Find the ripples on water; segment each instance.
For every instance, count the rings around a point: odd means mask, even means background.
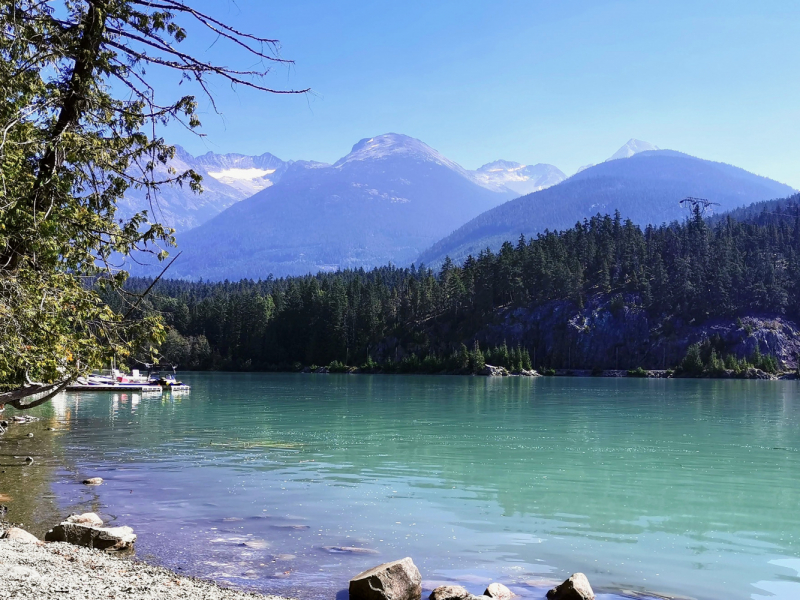
[[[595,587],[605,591],[655,592],[709,599],[800,599],[799,420],[796,382],[687,381],[543,378],[534,380],[445,377],[189,374],[192,393],[158,398],[108,394],[67,395],[47,410],[66,432],[52,435],[60,471],[54,487],[61,509],[92,509],[138,531],[138,555],[173,568],[247,588],[308,598],[332,598],[355,573],[380,562],[411,555],[421,571],[427,588],[454,581],[479,594],[490,580],[500,580],[521,595],[540,599],[550,584],[583,570]],[[88,475],[105,477],[104,486],[89,489],[75,484]]]

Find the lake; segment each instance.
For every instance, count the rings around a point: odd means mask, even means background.
[[[383,561],[412,556],[427,587],[454,581],[479,594],[490,580],[503,582],[523,597],[542,598],[548,586],[576,571],[585,572],[601,599],[640,592],[708,599],[800,599],[800,388],[796,382],[582,378],[512,378],[279,374],[187,373],[182,378],[193,386],[189,393],[153,397],[116,393],[68,394],[35,411],[44,420],[10,430],[4,443],[0,493],[12,491],[9,519],[53,519],[72,510],[94,510],[117,524],[131,525],[139,535],[136,555],[152,562],[241,587],[303,598],[333,598],[354,574]],[[80,486],[83,477],[104,477],[102,487]],[[18,457],[30,454],[37,460],[31,467],[20,467]],[[35,510],[24,505],[25,495],[39,498]]]

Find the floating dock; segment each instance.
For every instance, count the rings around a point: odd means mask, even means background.
[[[79,391],[83,392],[87,391],[102,392],[125,392],[156,393],[160,394],[166,391],[190,391],[190,385],[184,385],[164,386],[143,384],[141,385],[115,385],[111,384],[107,385],[95,385],[73,384],[66,387],[66,391]]]

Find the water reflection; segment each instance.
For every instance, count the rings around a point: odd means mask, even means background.
[[[702,598],[799,598],[797,577],[786,569],[797,556],[800,515],[797,510],[800,439],[795,382],[678,381],[591,379],[514,379],[216,374],[191,376],[191,395],[135,398],[124,394],[74,395],[52,409],[71,434],[61,437],[67,470],[56,485],[63,510],[89,505],[140,532],[139,552],[169,566],[257,589],[309,597],[329,597],[354,573],[381,560],[411,555],[420,567],[429,588],[438,582],[460,582],[478,594],[487,579],[501,579],[521,595],[541,597],[548,585],[573,571],[584,571],[598,588],[656,591]],[[103,476],[107,484],[91,491],[73,484],[78,477]]]

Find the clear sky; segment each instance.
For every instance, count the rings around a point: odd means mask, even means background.
[[[800,3],[796,0],[647,1],[565,0],[422,1],[192,0],[191,4],[240,28],[282,40],[282,55],[297,62],[291,69],[277,68],[268,79],[269,85],[313,89],[310,96],[269,96],[240,88],[234,91],[221,84],[216,87],[222,116],[214,114],[206,102],[201,102],[205,138],[199,139],[173,128],[167,134],[195,155],[208,151],[253,154],[270,152],[283,159],[308,159],[331,162],[346,154],[357,140],[386,132],[404,133],[420,139],[469,169],[499,158],[526,163],[549,162],[571,175],[579,166],[604,160],[631,137],[705,158],[730,163],[800,188]],[[238,64],[231,48],[197,37],[184,45],[226,64]]]

